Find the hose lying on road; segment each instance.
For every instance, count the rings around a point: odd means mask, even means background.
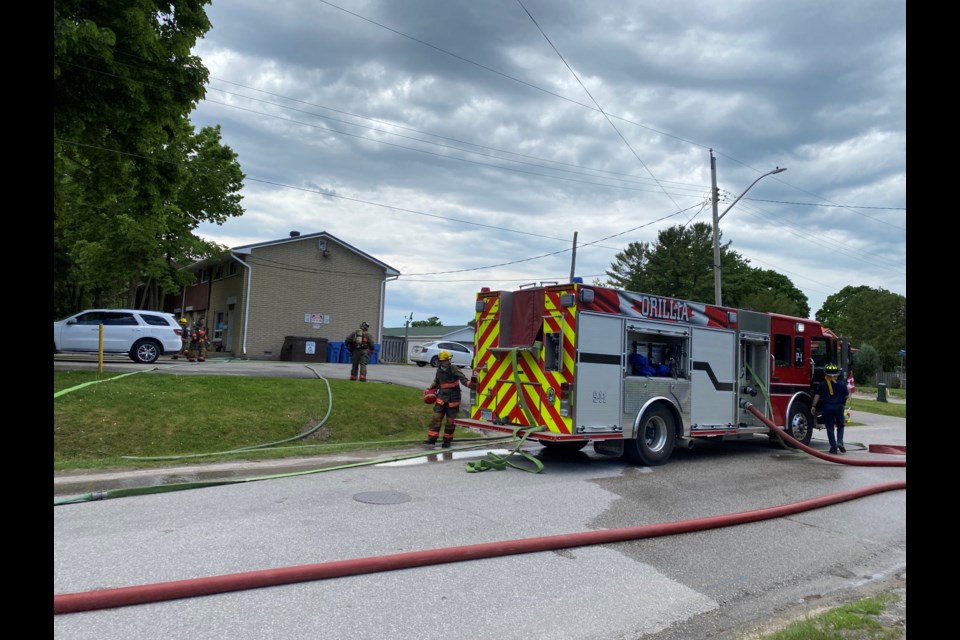
[[[892,490],[906,490],[906,480],[875,485],[779,506],[719,516],[667,523],[503,541],[330,562],[127,587],[54,595],[54,615],[127,606],[280,585],[440,564],[658,537],[731,526],[786,516]],[[803,444],[775,425],[749,402],[743,407],[764,422],[777,435],[794,446],[821,459],[856,466],[906,467],[906,460],[860,460],[825,454]],[[905,453],[905,447],[891,447],[890,452]],[[870,451],[888,452],[885,448],[871,446]]]
[[[665,536],[731,526],[786,516],[892,490],[906,490],[906,480],[875,485],[784,505],[731,514],[684,521],[502,541],[362,558],[134,586],[54,595],[54,615],[111,608],[223,593],[249,589],[449,563]]]
[[[851,466],[906,467],[906,460],[867,459],[851,458],[821,452],[804,444],[793,437],[783,429],[777,426],[758,409],[749,402],[745,402],[743,408],[754,415],[770,428],[772,432],[792,446],[800,449],[813,456],[829,461]],[[906,453],[906,447],[894,447],[887,445],[885,450],[876,449],[871,445],[870,452],[894,453]]]

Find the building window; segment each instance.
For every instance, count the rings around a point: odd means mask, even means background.
[[[215,266],[213,279],[216,280],[223,278],[223,267],[222,263]]]
[[[791,340],[790,336],[781,334],[774,335],[774,358],[776,367],[786,367],[790,365],[791,361]]]
[[[235,261],[231,261],[229,264],[228,271],[228,275],[236,275],[238,271],[238,265]]]
[[[222,339],[224,327],[224,312],[219,311],[215,313],[215,316],[213,338],[211,338],[215,341],[221,341]]]

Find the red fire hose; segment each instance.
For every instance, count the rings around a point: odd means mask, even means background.
[[[789,504],[726,515],[666,523],[478,544],[265,570],[111,589],[54,595],[54,615],[134,605],[257,588],[479,559],[619,542],[706,530],[782,517],[887,491],[906,489],[906,480],[879,484]]]
[[[664,536],[731,526],[786,516],[892,490],[906,490],[906,480],[884,483],[784,505],[725,515],[676,522],[478,544],[257,571],[127,587],[54,595],[54,615],[141,604],[279,585],[449,563]],[[826,454],[806,446],[775,425],[749,402],[744,407],[791,445],[822,459],[855,466],[906,467],[906,460],[860,460]],[[884,446],[870,451],[905,453],[905,449]]]
[[[853,466],[906,467],[906,460],[860,459],[855,459],[824,453],[808,446],[797,440],[784,430],[778,427],[751,403],[745,402],[744,408],[759,419],[775,433],[789,444],[819,458],[833,462]],[[896,447],[889,445],[869,448],[871,452],[885,453],[906,453],[905,448]]]

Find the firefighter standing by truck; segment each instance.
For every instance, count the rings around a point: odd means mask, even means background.
[[[833,454],[846,452],[844,444],[845,416],[845,406],[849,394],[847,382],[838,382],[839,368],[836,364],[827,364],[824,369],[825,380],[819,382],[813,402],[815,408],[822,400],[822,410],[823,422],[827,432],[829,444],[829,453]],[[833,429],[836,424],[836,435]]]
[[[188,357],[188,362],[205,362],[206,358],[208,339],[208,333],[204,318],[200,317],[189,331],[190,339]]]
[[[444,418],[446,418],[441,448],[449,448],[453,439],[455,428],[454,420],[460,412],[461,396],[460,385],[462,384],[470,389],[474,388],[472,383],[459,368],[452,366],[452,354],[445,350],[438,354],[439,363],[435,377],[427,389],[437,389],[436,400],[433,407],[433,415],[428,428],[428,437],[424,442],[424,446],[432,449],[435,445],[440,433]]]
[[[189,320],[185,317],[181,317],[179,321],[181,329],[181,347],[180,351],[172,356],[172,359],[178,359],[181,357],[188,357],[188,348],[190,340],[188,328]]]
[[[351,366],[350,381],[367,381],[367,366],[369,362],[369,354],[373,347],[373,343],[368,332],[369,324],[365,321],[361,323],[360,328],[346,337],[345,341],[347,348],[350,352],[351,356]]]

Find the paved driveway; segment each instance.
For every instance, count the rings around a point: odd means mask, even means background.
[[[258,376],[271,377],[349,379],[351,364],[251,360],[232,358],[210,358],[204,363],[173,360],[166,356],[152,365],[144,365],[135,363],[125,356],[104,356],[103,371],[108,372],[154,371],[181,374]],[[389,364],[368,365],[368,382],[390,383],[424,389],[432,380],[437,370],[429,366]],[[96,356],[58,354],[54,356],[54,371],[85,370],[97,370],[99,366]],[[463,369],[468,376],[471,369]]]

